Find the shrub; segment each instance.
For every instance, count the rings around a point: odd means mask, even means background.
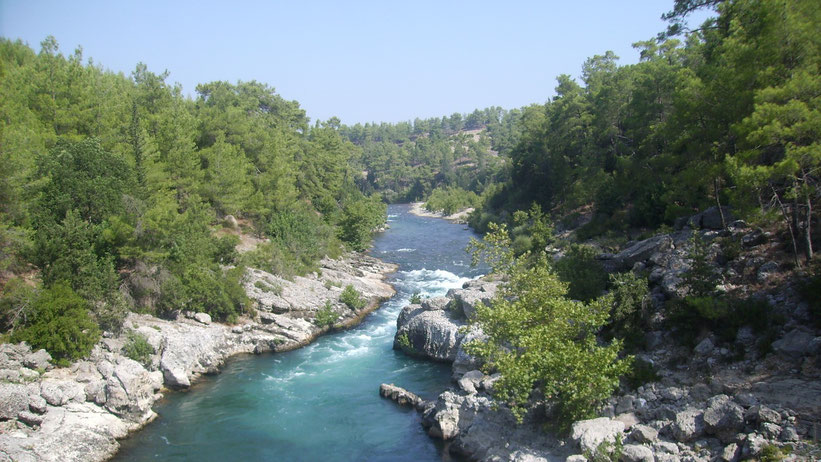
[[[366,301],[361,297],[359,292],[351,285],[347,285],[343,291],[340,295],[340,301],[344,303],[351,309],[356,311],[362,309],[366,305]]]
[[[463,209],[479,206],[480,199],[474,192],[465,190],[459,187],[437,187],[430,194],[424,206],[426,210],[433,212],[441,212],[446,215],[451,215]]]
[[[411,296],[409,300],[409,303],[414,304],[421,304],[422,302],[422,298],[419,292],[415,291]]]
[[[410,342],[407,332],[404,332],[397,337],[397,342],[402,351],[407,352],[413,352],[413,348]]]
[[[315,318],[315,322],[317,326],[324,327],[332,327],[339,319],[340,315],[334,311],[330,301],[326,301],[325,305],[321,309],[317,311]]]
[[[387,206],[376,196],[370,197],[363,197],[347,202],[343,208],[342,213],[342,217],[339,223],[338,237],[355,251],[364,251],[369,245],[373,231],[386,222]]]
[[[610,274],[610,292],[613,298],[612,320],[610,331],[613,336],[624,339],[629,349],[635,349],[643,345],[645,322],[650,304],[649,288],[647,279],[632,272]]]
[[[486,236],[484,242],[472,241],[470,248],[475,261],[482,256],[491,263],[494,271],[506,275],[510,283],[489,306],[480,305],[472,322],[479,325],[487,335],[486,341],[467,343],[467,352],[484,359],[486,371],[495,370],[503,374],[493,390],[496,396],[509,404],[515,417],[521,422],[528,406],[528,401],[535,387],[540,387],[544,395],[555,402],[559,427],[565,431],[573,421],[592,416],[600,405],[618,386],[620,376],[628,372],[632,357],[619,359],[621,342],[616,340],[607,345],[600,344],[595,333],[607,323],[612,305],[612,296],[602,297],[589,303],[567,299],[567,287],[550,268],[543,254],[532,266],[526,265],[529,260],[513,257],[506,228],[502,225]]]
[[[254,286],[267,293],[273,293],[278,296],[282,294],[282,290],[283,290],[281,286],[277,284],[270,284],[265,282],[261,280],[256,280]]]
[[[28,324],[24,329],[16,331],[11,337],[14,342],[27,341],[34,349],[45,348],[58,363],[66,365],[72,360],[88,356],[100,337],[99,328],[90,316],[88,303],[75,293],[67,283],[61,281],[42,291],[35,301]]]
[[[153,347],[144,335],[136,331],[132,331],[127,334],[127,340],[123,347],[123,354],[129,358],[142,364],[146,367],[150,365],[151,357],[155,351]]]
[[[592,247],[573,243],[569,248],[566,256],[555,263],[556,271],[563,282],[568,282],[568,290],[567,295],[572,299],[586,302],[599,297],[606,286],[608,276],[597,260],[595,260],[596,250]]]

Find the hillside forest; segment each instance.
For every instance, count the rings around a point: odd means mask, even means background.
[[[168,78],[138,63],[129,75],[111,72],[76,50],[67,54],[53,37],[45,38],[37,51],[18,41],[0,39],[0,329],[10,341],[26,340],[66,360],[86,353],[104,331],[117,331],[129,310],[164,316],[182,309],[205,312],[221,321],[232,321],[250,309],[240,283],[247,265],[287,276],[312,272],[320,258],[368,248],[372,233],[385,222],[385,203],[426,200],[429,209],[448,212],[471,206],[470,226],[484,233],[493,222],[511,224],[511,241],[518,254],[544,249],[550,228],[547,217],[571,222],[580,215],[593,216],[576,234],[581,239],[623,235],[630,229],[658,230],[709,206],[731,206],[735,216],[776,226],[798,268],[810,262],[818,246],[818,181],[821,164],[821,11],[813,0],[677,0],[666,17],[671,27],[657,37],[634,44],[641,61],[623,66],[609,50],[584,61],[579,78],[559,75],[553,96],[547,102],[509,110],[496,107],[413,122],[345,125],[338,118],[312,123],[296,101],[285,100],[270,86],[257,82],[211,82],[198,85],[191,98]],[[693,31],[684,27],[686,15],[704,7],[717,13]],[[237,252],[250,239],[254,250]],[[61,330],[65,336],[43,336]]]

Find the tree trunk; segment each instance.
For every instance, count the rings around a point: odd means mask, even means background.
[[[773,193],[773,199],[777,202],[782,213],[783,218],[788,229],[793,249],[793,257],[796,267],[801,268],[801,264],[798,255],[798,249],[796,241],[796,237],[793,226],[788,213],[777,192],[774,187],[771,186]]]
[[[805,200],[806,212],[804,230],[804,247],[806,260],[809,263],[813,257],[812,236],[812,207],[810,193],[805,189]]]
[[[722,229],[726,229],[727,225],[721,204],[719,194],[719,185],[720,179],[717,175],[714,179],[714,193],[716,204],[718,208],[719,214],[720,216]]]

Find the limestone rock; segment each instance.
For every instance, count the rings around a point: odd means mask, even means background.
[[[737,443],[731,443],[724,448],[720,456],[720,459],[726,462],[735,462],[739,460],[741,451]]]
[[[658,440],[658,431],[652,427],[645,425],[640,424],[634,425],[630,435],[633,440],[640,443],[645,443],[652,444]]]
[[[86,401],[86,397],[83,385],[71,380],[60,380],[46,379],[40,385],[40,393],[47,403],[53,406],[62,406],[71,401],[82,403]]]
[[[409,352],[428,357],[438,361],[454,361],[462,335],[459,330],[463,323],[450,318],[446,311],[423,311],[420,306],[413,316],[406,318],[407,322],[398,328],[394,342],[394,348],[399,349],[411,348]],[[407,339],[407,345],[403,340]]]
[[[52,367],[50,363],[52,359],[51,355],[44,349],[39,350],[28,354],[24,357],[22,362],[25,367],[36,370],[38,369],[42,370],[46,370]]]
[[[0,420],[15,419],[19,413],[29,409],[29,393],[27,387],[21,384],[4,383],[0,383]]]
[[[423,300],[421,305],[423,309],[427,311],[432,310],[445,310],[448,306],[451,300],[445,297],[434,297]]]
[[[476,393],[480,389],[482,380],[484,378],[484,374],[481,371],[475,370],[468,372],[457,382],[460,388],[470,394]]]
[[[623,447],[621,458],[621,462],[655,462],[654,452],[648,447],[642,445],[628,444]]]
[[[605,267],[609,270],[617,271],[630,269],[637,263],[647,260],[654,254],[660,251],[667,250],[672,246],[673,241],[668,235],[659,235],[635,243],[610,258],[612,263],[605,263]]]
[[[709,337],[704,339],[694,348],[694,352],[699,355],[704,356],[708,355],[712,352],[714,348],[714,344]]]
[[[396,402],[401,406],[410,405],[408,406],[416,407],[420,405],[423,401],[420,397],[400,387],[390,384],[383,384],[380,385],[380,396],[390,399]]]
[[[799,357],[812,352],[814,336],[807,328],[798,327],[785,334],[782,338],[772,343],[773,350],[781,354],[792,357]]]
[[[478,280],[476,281],[470,281],[461,289],[452,289],[447,293],[448,297],[453,299],[454,306],[460,306],[465,318],[471,319],[475,314],[477,304],[489,305],[491,301],[495,298],[498,288],[498,284],[493,282]]]
[[[708,400],[708,407],[703,414],[706,433],[718,436],[724,442],[730,442],[738,432],[744,428],[744,413],[743,408],[734,402],[726,395],[718,395]]]
[[[45,418],[41,415],[28,411],[22,411],[17,415],[18,420],[29,426],[40,426]]]
[[[211,317],[209,314],[205,313],[196,313],[193,315],[193,319],[201,323],[206,325],[211,324]]]
[[[693,216],[687,222],[688,226],[694,229],[707,229],[718,230],[723,228],[721,219],[721,215],[723,212],[725,225],[735,221],[735,219],[730,208],[726,206],[722,206],[720,212],[718,206],[713,206],[700,213]]]
[[[483,331],[478,326],[473,326],[468,331],[460,342],[457,351],[452,367],[452,374],[454,379],[458,380],[461,376],[469,371],[479,369],[482,365],[482,361],[478,358],[468,354],[463,347],[473,341],[483,341],[486,337]]]
[[[578,445],[582,451],[595,451],[600,444],[606,441],[611,443],[615,443],[617,435],[621,435],[624,429],[624,423],[605,417],[587,420],[579,421],[572,424],[570,437],[574,444]]]
[[[703,435],[704,431],[704,426],[703,411],[696,409],[689,409],[676,413],[670,428],[673,435],[676,440],[682,442],[689,442]]]

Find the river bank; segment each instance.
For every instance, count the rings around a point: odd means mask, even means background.
[[[365,255],[349,254],[339,260],[323,259],[319,272],[289,281],[258,269],[249,269],[243,286],[255,304],[256,316],[241,319],[234,325],[214,323],[206,313],[182,312],[172,321],[132,312],[127,318],[121,336],[103,338],[88,358],[65,368],[53,368],[45,351],[32,352],[26,344],[0,346],[0,420],[0,461],[101,461],[112,457],[118,450],[120,440],[154,420],[157,415],[151,407],[169,391],[189,388],[202,374],[217,374],[227,358],[241,354],[289,351],[306,345],[333,328],[315,325],[316,314],[329,302],[338,319],[333,330],[354,326],[396,292],[384,279],[398,267]],[[154,353],[142,364],[125,356],[123,352],[130,331],[143,334]],[[367,302],[361,309],[352,309],[338,299],[346,285],[352,285]]]

